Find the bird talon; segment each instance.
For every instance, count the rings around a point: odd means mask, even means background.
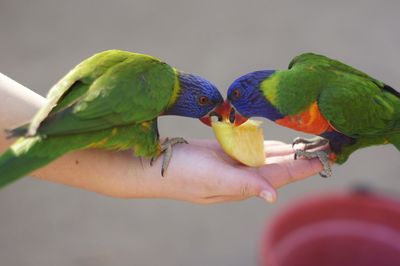
[[[153,166],[154,162],[156,161],[157,157],[151,157],[150,162],[150,166]]]
[[[292,149],[296,144],[303,143],[305,143],[302,141],[306,140],[300,137],[296,137],[292,142]]]
[[[325,178],[329,177],[328,176],[324,171],[320,171],[322,172],[319,172],[320,177]]]
[[[333,174],[332,173],[331,167],[329,163],[329,152],[324,150],[320,150],[309,152],[310,151],[300,150],[295,150],[294,157],[295,155],[295,160],[299,157],[304,157],[308,159],[316,158],[320,159],[319,160],[322,164],[324,169],[318,174],[322,177],[327,178],[325,177],[329,177]]]
[[[161,176],[164,177],[164,172],[165,170],[162,166],[161,171]]]
[[[326,138],[318,137],[319,136],[312,138],[308,139],[300,137],[296,137],[292,142],[292,149],[295,145],[300,144],[304,144],[304,146],[303,150],[308,150],[324,146],[329,143],[329,140],[325,139]]]
[[[188,144],[188,143],[184,138],[178,137],[176,138],[170,138],[172,139],[166,138],[164,141],[160,146],[160,155],[151,158],[150,163],[151,167],[161,154],[163,154],[164,155],[162,163],[161,171],[161,175],[163,178],[165,174],[169,164],[172,157],[172,147],[177,144]]]

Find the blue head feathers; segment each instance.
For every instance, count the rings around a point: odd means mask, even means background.
[[[283,117],[279,112],[264,96],[261,91],[260,86],[262,82],[275,72],[275,70],[266,70],[260,71],[252,72],[240,77],[233,82],[230,86],[228,90],[227,97],[228,100],[236,110],[238,112],[243,116],[248,117],[264,117],[273,120],[279,119]]]
[[[199,76],[194,75],[180,72],[179,75],[180,89],[181,87],[180,94],[176,101],[169,109],[164,112],[164,114],[169,115],[175,115],[196,118],[200,118],[206,115],[215,108],[215,107],[223,102],[223,98],[217,88],[211,83],[207,80]]]

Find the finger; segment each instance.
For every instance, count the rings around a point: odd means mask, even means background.
[[[282,143],[282,141],[280,145],[278,144],[280,142],[276,142],[278,143],[274,143],[272,146],[266,146],[264,142],[264,146],[266,153],[266,157],[282,156],[289,155],[293,155],[294,157],[294,153],[296,149],[302,149],[306,146],[303,144],[298,144],[294,147],[290,144]],[[314,148],[309,151],[321,150],[325,150],[329,148],[329,147],[328,143],[326,145]]]
[[[264,146],[266,147],[279,146],[286,145],[288,144],[281,141],[271,140],[265,140],[264,142]]]
[[[220,203],[227,202],[232,202],[241,201],[251,197],[245,197],[237,195],[232,195],[228,196],[224,195],[214,195],[216,196],[211,196],[199,199],[194,200],[191,201],[195,203],[206,204]],[[259,197],[268,203],[274,203],[276,200],[276,194],[270,194],[270,195],[266,197],[267,196],[253,195]]]
[[[293,156],[283,156],[281,157],[274,157],[271,162],[266,165],[259,168],[258,170],[261,175],[268,180],[269,183],[276,189],[293,182],[301,180],[307,177],[315,175],[324,169],[321,163],[317,158],[309,160],[305,159],[293,160]]]
[[[190,139],[187,141],[191,144],[209,147],[213,148],[218,147],[220,147],[220,144],[214,139]],[[278,146],[286,146],[290,144],[288,144],[280,141],[272,140],[267,140],[265,141],[264,142],[264,147],[269,148],[269,147]]]
[[[218,195],[214,195],[216,196],[212,196],[199,199],[194,201],[195,203],[206,204],[222,203],[227,202],[231,202],[240,201],[244,199],[243,197],[237,196],[230,196]]]
[[[291,145],[289,144],[284,144],[286,143],[280,145],[266,146],[265,147],[265,152],[267,157],[281,156],[288,155],[293,155],[294,153],[294,151]]]

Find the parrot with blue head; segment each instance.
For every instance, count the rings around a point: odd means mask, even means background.
[[[391,143],[400,151],[400,93],[388,85],[356,69],[341,62],[322,55],[307,53],[294,57],[287,70],[262,70],[249,73],[238,78],[229,87],[225,106],[230,105],[231,109],[226,107],[220,115],[224,117],[229,117],[231,122],[239,125],[251,117],[264,117],[280,125],[299,131],[318,136],[312,139],[296,138],[292,144],[304,143],[306,147],[295,151],[296,156],[303,156],[307,158],[319,158],[324,166],[323,176],[331,176],[330,160],[342,165],[347,160],[351,153],[361,148],[370,146]],[[309,151],[324,145],[328,145],[328,150]]]
[[[161,143],[157,126],[157,118],[164,115],[172,115],[197,118],[209,126],[211,121],[209,114],[224,101],[222,96],[214,85],[202,77],[182,72],[152,56],[118,50],[109,50],[97,54],[83,61],[52,87],[47,96],[48,102],[36,113],[31,122],[8,131],[10,137],[18,137],[15,143],[0,156],[0,188],[5,185],[47,164],[66,153],[87,148],[97,148],[109,150],[125,150],[132,149],[134,154],[139,157],[156,158],[165,152],[161,172],[163,176],[171,157],[173,144],[186,142],[181,138],[173,138]]]

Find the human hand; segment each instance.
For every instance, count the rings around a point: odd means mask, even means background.
[[[179,195],[179,198],[200,203],[211,203],[240,200],[256,196],[261,197],[270,202],[274,201],[276,197],[275,190],[285,185],[305,178],[316,174],[322,170],[322,166],[318,159],[308,160],[294,160],[294,151],[291,144],[287,144],[277,141],[265,141],[266,159],[267,164],[258,168],[253,168],[245,166],[227,156],[215,140],[189,140],[190,145],[180,145],[174,147],[174,158],[175,162],[171,164],[168,170],[173,177],[171,179],[176,179],[177,184],[172,186],[180,189],[172,194]],[[170,180],[172,183],[176,180]]]
[[[129,152],[109,152],[98,150],[92,150],[76,152],[65,156],[35,173],[35,176],[119,198],[164,198],[188,201],[198,203],[213,203],[242,200],[256,196],[261,197],[272,203],[276,196],[275,189],[318,173],[322,168],[321,164],[317,159],[309,160],[295,160],[291,145],[276,141],[265,141],[265,147],[267,154],[267,164],[258,168],[253,168],[242,165],[226,155],[215,140],[192,140],[187,144],[174,145],[173,155],[165,177],[161,177],[160,172],[162,159],[157,160],[151,167],[148,160],[135,157]]]

